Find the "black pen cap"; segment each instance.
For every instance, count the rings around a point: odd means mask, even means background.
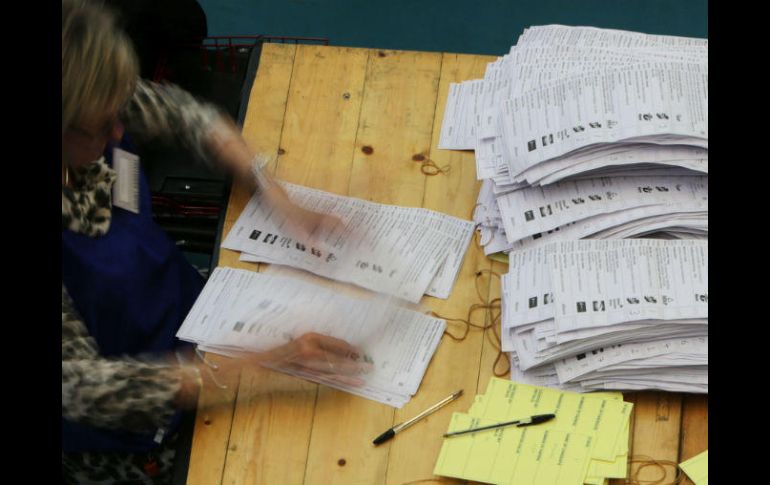
[[[555,418],[555,414],[543,414],[541,415],[535,415],[530,418],[528,422],[523,422],[517,425],[519,427],[539,424],[550,420]]]
[[[394,437],[395,435],[395,431],[391,428],[373,440],[373,445],[378,445]]]

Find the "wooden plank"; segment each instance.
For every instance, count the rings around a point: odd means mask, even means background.
[[[287,99],[276,174],[280,179],[333,192],[345,192],[347,188],[368,52],[358,49],[346,49],[304,45],[297,48]],[[303,482],[318,385],[264,369],[244,369],[234,417],[223,484],[299,484]]]
[[[401,434],[391,442],[387,473],[387,484],[398,484],[431,477],[442,442],[441,436],[446,430],[453,411],[467,411],[473,402],[478,374],[478,363],[483,335],[480,330],[471,330],[464,341],[456,341],[445,335],[430,365],[418,392],[404,408],[396,412],[395,421],[402,422],[421,412],[458,389],[464,389],[464,394],[460,399]],[[443,54],[438,94],[435,98],[436,108],[429,147],[417,145],[409,158],[419,159],[407,161],[420,169],[420,156],[431,158],[439,167],[449,166],[449,171],[435,176],[415,175],[423,177],[425,184],[423,207],[468,220],[471,219],[480,184],[475,178],[475,165],[473,153],[437,149],[445,102],[450,83],[483,76],[486,64],[485,59],[475,56]],[[489,266],[489,262],[484,256],[483,251],[472,243],[467,253],[451,296],[447,301],[429,297],[423,301],[430,309],[443,316],[451,318],[465,318],[470,306],[479,302],[474,283],[476,273],[480,268]],[[464,333],[464,324],[448,322],[449,331],[456,335]]]
[[[349,190],[351,196],[378,202],[420,207],[423,199],[424,179],[412,159],[413,154],[430,146],[436,94],[440,72],[441,54],[388,51],[370,51],[367,65],[362,104]],[[391,407],[322,386],[319,392],[307,465],[305,484],[362,484],[373,485],[385,483],[389,446],[374,447],[370,441],[393,424],[394,411]]]
[[[234,403],[240,376],[238,370],[218,374],[219,381],[229,387],[223,390],[207,385],[200,393],[190,460],[187,483],[191,485],[219,483],[223,476],[233,414]],[[252,90],[243,130],[244,137],[251,148],[259,152],[273,153],[277,149],[283,118],[284,108],[295,50],[295,46],[266,44],[262,50],[260,64]],[[231,191],[223,233],[227,234],[251,195],[246,188],[236,185]],[[238,262],[238,253],[221,249],[219,265],[255,269],[254,264]],[[222,363],[227,359],[210,354],[209,359],[216,363]]]
[[[205,379],[205,384],[199,396],[187,478],[187,485],[203,485],[221,482],[224,467],[232,419],[233,407],[238,388],[239,372],[234,369],[214,371],[219,384],[227,385],[227,389],[221,389],[211,384],[209,379]],[[210,360],[220,364],[224,361],[217,356],[207,356]]]
[[[354,196],[382,203],[418,207],[422,207],[425,181],[420,166],[411,159],[415,154],[428,152],[430,148],[437,92],[440,76],[441,53],[432,53],[378,50],[370,53],[364,95],[364,102],[360,118],[349,193]]]
[[[310,426],[312,422],[317,385],[266,369],[255,368],[242,370],[239,392],[234,415],[222,484],[263,484],[278,483],[290,485],[302,483]]]
[[[708,395],[702,395],[688,394],[683,397],[682,430],[681,428],[679,463],[687,460],[699,454],[708,449]],[[682,484],[693,485],[689,479],[685,479]]]
[[[500,373],[509,368],[510,362],[509,353],[505,353],[495,365],[499,352],[500,345],[501,319],[498,319],[495,332],[490,328],[485,331],[479,374],[477,393],[484,393],[490,380],[496,372]],[[485,273],[483,277],[479,277],[479,286],[483,292],[486,288],[488,302],[501,297],[501,278],[497,276],[508,272],[508,264],[491,261],[490,269],[496,274]],[[510,378],[510,371],[501,377]],[[489,321],[485,318],[482,323],[489,325]],[[501,310],[495,310],[495,315]]]
[[[364,49],[344,48],[306,45],[300,46],[297,54],[281,144],[280,154],[276,175],[282,180],[347,196],[359,116],[361,108],[368,51]]]
[[[657,460],[667,460],[677,462],[679,455],[679,439],[681,419],[682,395],[677,393],[657,392],[641,392],[636,394],[636,401],[634,409],[633,455],[634,459],[653,458]],[[641,470],[637,478],[641,481],[659,479],[661,474],[657,467],[649,466]],[[631,478],[635,474],[641,463],[634,463],[631,467]],[[674,471],[668,466],[666,482],[672,480]]]

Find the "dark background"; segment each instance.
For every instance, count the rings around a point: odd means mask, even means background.
[[[414,0],[198,0],[208,17],[209,35],[227,35],[260,34],[283,36],[330,37],[331,45],[498,55],[506,54],[526,26],[551,24],[580,25],[638,31],[646,33],[708,38],[708,1],[702,0]]]

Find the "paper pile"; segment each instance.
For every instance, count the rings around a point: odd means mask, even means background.
[[[446,325],[445,321],[397,306],[391,299],[373,298],[366,299],[354,298],[318,285],[297,279],[223,267],[215,269],[177,334],[180,339],[198,344],[201,350],[227,355],[237,352],[258,352],[272,349],[306,333],[313,332],[345,340],[365,352],[363,358],[373,366],[372,371],[362,376],[366,385],[355,387],[325,378],[320,374],[299,371],[284,365],[272,366],[277,370],[396,407],[402,407],[417,390],[429,363],[439,343]]]
[[[502,348],[512,352],[511,379],[541,385],[547,385],[576,390],[619,389],[648,389],[708,393],[708,242],[694,240],[672,241],[648,239],[626,239],[622,240],[585,240],[551,243],[534,249],[511,252],[509,273],[503,276]]]
[[[467,414],[454,413],[447,432],[459,431],[542,414],[556,414],[555,419],[542,424],[525,427],[512,426],[445,438],[433,474],[501,485],[527,483],[563,485],[604,484],[608,478],[626,478],[627,468],[630,417],[633,405],[623,401],[621,393],[603,393],[581,394],[534,386],[493,378],[489,382],[485,395],[477,395]]]
[[[439,148],[475,150],[477,177],[483,181],[474,215],[486,254],[508,253],[509,271],[502,279],[502,348],[511,352],[512,380],[576,390],[619,389],[655,389],[708,393],[707,369],[708,103],[708,40],[582,27],[551,25],[527,28],[507,55],[488,65],[484,78],[450,86]]]
[[[473,219],[480,225],[486,254],[519,249],[537,240],[632,237],[657,232],[668,238],[705,237],[707,228],[708,118],[708,40],[644,34],[594,28],[553,25],[527,28],[507,55],[488,65],[484,79],[450,85],[438,148],[475,150],[478,179],[485,180]],[[684,194],[673,192],[679,184]],[[641,179],[632,183],[631,176]]]
[[[448,298],[458,274],[473,232],[473,223],[426,209],[392,206],[337,195],[296,185],[285,183],[284,187],[292,200],[300,206],[318,212],[337,216],[344,223],[325,236],[316,247],[305,241],[295,241],[285,230],[286,221],[280,217],[255,194],[249,202],[224,241],[221,247],[242,252],[241,260],[282,264],[418,303],[424,293],[439,298]]]

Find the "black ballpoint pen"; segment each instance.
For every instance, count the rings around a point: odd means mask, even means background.
[[[410,426],[424,417],[436,411],[445,405],[461,396],[464,391],[461,389],[417,415],[409,420],[394,426],[373,440],[373,445],[378,445],[394,437],[395,434]]]
[[[518,427],[527,426],[543,423],[555,418],[555,414],[545,414],[541,415],[535,415],[530,417],[512,421],[476,428],[448,433],[444,434],[444,437],[449,437],[485,430],[494,429],[506,426],[517,425]]]

